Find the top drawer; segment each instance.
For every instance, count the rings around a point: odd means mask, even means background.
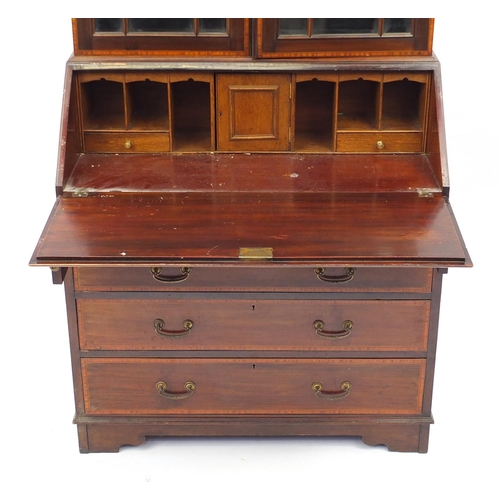
[[[432,269],[420,268],[357,268],[351,267],[303,268],[259,267],[248,266],[244,267],[166,267],[160,268],[136,267],[132,268],[114,267],[83,267],[74,269],[76,291],[205,291],[256,291],[279,292],[291,291],[322,292],[384,292],[431,293]]]

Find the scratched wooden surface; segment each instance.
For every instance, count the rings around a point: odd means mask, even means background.
[[[440,189],[426,155],[354,155],[258,154],[219,154],[143,154],[135,155],[89,154],[81,155],[65,188],[66,193],[85,189],[90,192],[150,192],[177,191],[250,191],[267,192],[282,191],[292,192],[322,191],[353,192],[414,191],[418,188]]]
[[[139,194],[108,194],[83,198],[67,197],[59,198],[33,256],[33,263],[56,264],[154,263],[164,261],[224,262],[238,260],[239,247],[273,247],[273,261],[316,261],[338,263],[441,265],[465,265],[467,257],[452,215],[445,199],[439,196],[423,198],[414,193],[220,193],[182,192],[153,195]]]

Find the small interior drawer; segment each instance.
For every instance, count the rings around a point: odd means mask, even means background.
[[[149,133],[119,132],[115,133],[109,132],[86,132],[84,135],[85,147],[85,151],[89,153],[132,153],[155,152],[166,152],[170,151],[170,136],[168,132],[158,133]]]
[[[227,300],[197,299],[173,300],[81,299],[77,301],[80,347],[84,350],[188,350],[209,351],[220,350],[247,351],[256,350],[365,351],[424,352],[427,348],[427,338],[430,309],[430,301],[422,300],[407,301],[367,300],[286,300],[244,299],[233,298]]]
[[[139,267],[124,268],[120,267],[83,267],[74,269],[76,291],[192,291],[196,292],[211,291],[252,291],[285,292],[290,291],[321,292],[374,292],[431,293],[432,269],[424,268],[406,268],[384,267],[375,268],[359,267],[300,267],[290,268],[266,266],[204,267],[189,267],[172,266],[159,268]]]
[[[180,359],[84,358],[82,364],[85,410],[87,415],[106,415],[246,414],[421,414],[425,369],[425,359],[323,360],[281,359],[277,360],[245,359]]]
[[[423,149],[423,134],[419,132],[340,132],[337,135],[337,152],[343,152],[354,153],[358,152],[367,153],[400,153],[421,152]]]

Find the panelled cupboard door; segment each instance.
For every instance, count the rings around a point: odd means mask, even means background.
[[[287,74],[219,74],[217,78],[217,150],[222,151],[286,151],[290,149],[291,85],[291,76]]]

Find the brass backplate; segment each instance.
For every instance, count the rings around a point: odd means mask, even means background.
[[[242,259],[273,259],[273,248],[269,247],[239,247],[239,258]]]

